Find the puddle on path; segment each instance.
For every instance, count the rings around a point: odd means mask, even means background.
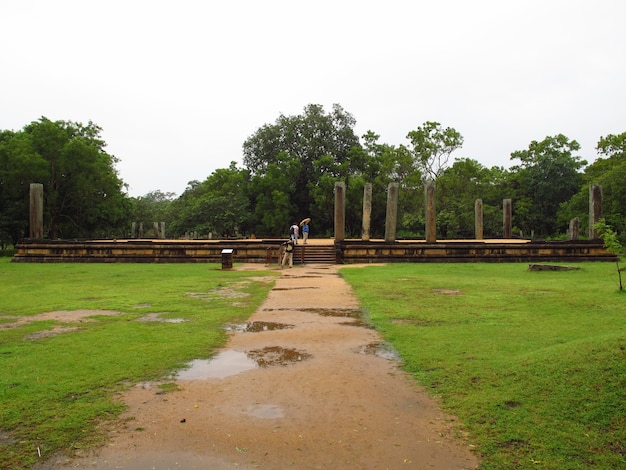
[[[291,280],[292,279],[296,279],[315,278],[323,278],[323,276],[319,275],[286,275],[285,277]]]
[[[226,331],[237,332],[256,332],[271,331],[285,329],[290,329],[294,327],[294,325],[281,323],[272,322],[256,321],[245,323],[246,324],[228,325],[225,327]]]
[[[304,308],[299,310],[306,312],[313,313],[323,316],[341,317],[360,318],[362,313],[360,309],[342,308]]]
[[[372,342],[359,348],[358,351],[360,354],[373,355],[385,359],[397,361],[400,361],[400,358],[397,352],[388,343],[382,342]]]
[[[248,352],[248,356],[254,359],[260,367],[267,367],[277,365],[286,365],[308,359],[312,356],[305,352],[294,349],[284,348],[277,346],[273,346],[257,350],[252,350]]]
[[[256,404],[258,405],[249,406],[246,410],[245,414],[258,418],[267,419],[275,419],[284,417],[284,412],[283,408],[277,405],[267,404]]]
[[[315,289],[319,289],[319,287],[291,287],[287,288],[274,288],[271,290],[276,291],[282,291],[297,290],[301,290],[308,289],[306,290]]]
[[[176,380],[201,380],[213,378],[224,378],[242,373],[259,367],[284,366],[311,358],[310,354],[299,350],[274,346],[256,350],[244,352],[232,350],[226,350],[209,359],[198,359],[190,362],[187,367],[176,374]]]
[[[304,312],[317,314],[323,316],[343,317],[360,318],[362,313],[360,309],[346,308],[316,308],[313,307],[309,308],[301,308],[297,309],[291,308],[266,308],[262,311],[287,311],[294,310]]]
[[[360,319],[356,319],[352,321],[348,321],[340,323],[341,325],[358,327],[370,329],[375,329],[373,325],[371,325],[364,321]]]
[[[186,369],[180,371],[175,377],[180,380],[202,380],[212,378],[224,378],[257,368],[257,363],[244,352],[231,350],[227,350],[219,353],[210,359],[199,359],[191,361]]]

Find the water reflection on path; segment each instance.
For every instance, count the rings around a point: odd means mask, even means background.
[[[176,379],[181,380],[203,380],[213,378],[223,378],[239,374],[259,367],[284,366],[308,359],[312,356],[300,350],[275,346],[270,346],[262,349],[257,349],[245,352],[233,350],[225,350],[210,359],[200,359],[191,361],[186,369],[182,370],[177,374]]]
[[[258,366],[257,362],[249,357],[247,353],[233,350],[226,350],[219,353],[211,359],[199,359],[191,361],[188,368],[180,371],[176,378],[180,380],[201,380],[211,378],[224,378],[257,368]]]

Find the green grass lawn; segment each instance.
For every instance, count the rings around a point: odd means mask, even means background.
[[[164,379],[191,360],[209,357],[226,339],[224,323],[245,321],[265,298],[274,281],[259,281],[259,276],[273,276],[270,272],[221,271],[218,265],[194,264],[35,264],[10,263],[10,258],[0,258],[0,469],[25,469],[57,452],[98,445],[104,437],[97,425],[105,420],[116,419],[123,408],[117,397],[120,392],[139,382]],[[35,320],[38,313],[75,310],[115,310],[121,314],[112,316],[100,315],[77,322],[38,320],[8,328],[9,324],[23,315]],[[160,314],[160,318],[185,320],[179,322],[137,321],[152,313]],[[40,337],[57,326],[79,328],[75,331]]]
[[[626,468],[626,294],[619,291],[615,263],[580,263],[577,271],[529,272],[526,264],[402,264],[342,269],[341,274],[355,289],[369,320],[398,351],[405,367],[447,410],[460,418],[465,431],[482,456],[482,469],[607,469]]]
[[[619,291],[614,263],[581,263],[578,272],[528,272],[526,264],[403,264],[342,269],[342,275],[353,285],[370,321],[398,351],[405,367],[447,410],[459,417],[464,431],[483,459],[482,469],[613,469],[626,467],[626,295]],[[224,323],[245,321],[264,299],[273,282],[256,279],[271,272],[220,271],[218,264],[21,264],[0,257],[0,469],[28,468],[56,452],[99,445],[104,437],[97,424],[117,418],[122,410],[118,394],[139,381],[162,380],[192,359],[208,357],[225,342]],[[15,319],[53,311],[72,311],[84,309],[118,311],[120,315],[101,315],[75,323],[41,320],[7,328]],[[151,313],[185,322],[173,323],[136,321]],[[71,332],[35,339],[58,326],[79,327]]]

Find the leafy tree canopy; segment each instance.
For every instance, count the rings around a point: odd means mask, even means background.
[[[525,235],[553,236],[565,231],[570,218],[579,217],[584,224],[588,211],[588,185],[595,182],[603,187],[603,215],[622,237],[626,230],[626,185],[626,133],[601,136],[596,149],[600,157],[590,166],[577,155],[580,145],[562,134],[531,142],[527,149],[510,153],[519,163],[508,170],[498,167],[486,168],[470,158],[458,159],[450,166],[451,155],[462,147],[463,137],[454,129],[429,120],[406,135],[410,145],[392,145],[380,142],[380,136],[371,130],[359,139],[354,132],[355,119],[336,103],[328,114],[321,105],[310,104],[297,116],[280,115],[274,123],[262,126],[243,143],[244,169],[235,164],[216,170],[203,181],[191,181],[181,197],[156,190],[140,198],[128,198],[122,190],[126,187],[115,170],[116,158],[107,153],[99,125],[53,120],[43,117],[18,131],[0,131],[0,244],[27,236],[29,183],[44,183],[44,217],[46,237],[72,237],[127,236],[131,222],[166,222],[168,236],[178,237],[192,231],[202,235],[284,237],[290,224],[311,216],[313,233],[318,236],[333,235],[334,183],[342,180],[346,185],[346,228],[348,236],[360,235],[363,189],[367,183],[372,183],[372,237],[381,237],[384,231],[387,184],[399,182],[399,236],[419,237],[424,225],[423,181],[437,180],[438,234],[443,237],[470,237],[473,233],[473,204],[476,199],[483,199],[485,236],[501,235],[501,204],[504,197],[513,199],[513,222]]]
[[[311,205],[315,199],[311,192],[318,185],[321,171],[326,175],[334,174],[336,178],[345,177],[348,172],[356,171],[353,165],[360,162],[350,160],[354,148],[360,148],[359,140],[354,131],[355,119],[338,104],[333,105],[332,110],[327,114],[321,105],[311,104],[305,107],[302,114],[295,116],[286,116],[281,114],[274,124],[264,125],[245,141],[243,145],[244,164],[251,174],[254,181],[253,187],[260,191],[255,193],[254,200],[260,232],[270,232],[281,233],[280,225],[292,222],[311,213]],[[285,182],[276,172],[285,171],[292,176]],[[278,207],[283,211],[280,217],[271,216],[272,212],[276,212]],[[268,178],[273,182],[269,185],[260,183],[262,178]]]
[[[459,132],[452,128],[443,128],[440,123],[428,121],[421,126],[416,130],[410,131],[406,136],[410,140],[412,153],[416,165],[422,170],[424,177],[432,180],[436,180],[448,165],[452,153],[463,146],[463,137]]]
[[[233,237],[246,232],[249,228],[250,214],[249,200],[246,194],[250,173],[246,170],[237,168],[235,162],[231,162],[230,168],[216,170],[203,182],[193,181],[189,183],[187,188],[183,194],[169,206],[168,213],[172,221],[170,232],[173,236],[182,236],[187,232],[195,232],[206,238],[210,233],[215,237]]]
[[[596,148],[599,154],[611,158],[626,158],[626,132],[617,135],[611,134],[600,138]]]
[[[100,135],[102,129],[91,121],[86,125],[77,122],[55,121],[43,117],[24,127],[21,132],[2,132],[0,155],[2,169],[0,173],[0,187],[5,187],[0,196],[0,204],[12,211],[14,221],[25,221],[19,225],[26,226],[29,217],[28,194],[30,183],[42,183],[44,187],[44,211],[45,235],[50,238],[98,237],[119,235],[126,221],[129,209],[129,203],[123,192],[124,183],[118,176],[115,166],[117,159],[105,151],[105,144]],[[17,233],[13,231],[11,236],[16,237]],[[27,234],[22,232],[18,238]]]
[[[588,225],[588,197],[590,184],[599,184],[602,188],[602,202],[603,212],[606,223],[614,228],[619,237],[626,241],[626,132],[615,135],[611,134],[600,138],[596,147],[599,155],[604,157],[597,159],[585,169],[584,178],[584,183],[577,194],[561,206],[559,213],[559,219],[564,223],[574,217],[578,216],[582,224]]]
[[[305,174],[312,170],[314,161],[325,155],[330,155],[338,163],[345,161],[351,148],[360,144],[353,130],[356,120],[338,104],[333,105],[333,110],[327,115],[321,105],[310,104],[304,108],[303,114],[295,116],[286,116],[281,114],[274,124],[264,125],[245,141],[243,145],[244,164],[253,174],[262,174],[270,163],[277,163],[279,154],[283,152],[301,162]]]
[[[547,236],[560,232],[557,223],[557,213],[561,204],[567,201],[578,192],[582,182],[581,168],[588,163],[572,153],[580,150],[580,145],[574,140],[569,140],[565,135],[559,135],[546,137],[542,142],[532,141],[527,150],[511,152],[511,160],[519,159],[521,164],[512,168],[515,193],[510,196],[519,202],[520,209],[527,205],[530,209],[525,213],[516,212],[518,216],[514,220],[520,229],[528,233],[533,230],[539,235]],[[565,232],[565,227],[561,227],[561,231]]]

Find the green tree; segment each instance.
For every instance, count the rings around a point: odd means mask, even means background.
[[[452,153],[463,146],[463,137],[459,132],[452,128],[443,128],[440,123],[429,121],[426,122],[416,130],[408,132],[407,136],[411,144],[411,151],[417,167],[421,170],[424,177],[431,180],[436,181],[448,165]]]
[[[514,221],[517,226],[526,233],[533,231],[538,235],[545,236],[552,236],[565,231],[567,227],[559,226],[557,215],[560,206],[578,192],[583,179],[580,169],[588,163],[572,153],[580,150],[580,145],[574,140],[570,140],[565,136],[561,134],[553,137],[546,137],[542,142],[532,141],[527,150],[511,152],[511,160],[517,159],[521,161],[520,165],[511,168],[514,193]]]
[[[310,215],[316,221],[315,210],[326,201],[320,201],[316,189],[320,182],[321,169],[325,168],[328,172],[323,175],[340,180],[347,170],[356,172],[359,162],[350,160],[353,148],[359,146],[359,140],[352,129],[357,121],[339,105],[335,103],[331,112],[326,113],[321,105],[310,104],[304,108],[303,114],[295,116],[286,116],[281,114],[274,124],[264,125],[243,143],[244,164],[251,173],[254,184],[256,204],[262,206],[256,210],[262,231],[277,230],[284,221]],[[277,174],[269,174],[280,169],[287,169],[290,178],[286,182]],[[271,190],[260,181],[264,178],[269,178]],[[323,230],[330,228],[320,226],[318,222],[314,222],[316,228]],[[299,170],[295,176],[292,172],[295,168]],[[328,185],[327,178],[322,184]]]
[[[603,214],[606,224],[612,227],[623,241],[626,241],[626,184],[626,132],[618,135],[610,134],[599,139],[596,149],[600,157],[585,169],[582,184],[578,192],[569,200],[562,204],[559,210],[559,220],[561,224],[565,224],[574,217],[579,217],[582,226],[588,226],[589,184],[599,184],[602,188],[602,198]]]
[[[255,221],[253,233],[258,236],[288,237],[288,227],[299,217],[300,211],[295,201],[298,190],[295,183],[301,172],[301,164],[299,160],[291,158],[286,152],[280,152],[276,161],[267,166],[264,175],[257,174],[252,177],[249,192]]]
[[[29,198],[30,184],[45,181],[48,173],[48,164],[36,151],[29,136],[21,132],[3,131],[0,134],[0,240],[3,246],[7,244],[15,244],[19,239],[28,235],[29,211]]]
[[[611,158],[626,159],[626,132],[619,134],[611,134],[600,138],[596,147],[597,153],[604,156],[607,158]]]
[[[314,162],[314,176],[308,186],[311,198],[310,213],[315,215],[314,225],[317,235],[326,237],[334,235],[334,191],[336,182],[343,182],[346,186],[345,203],[346,207],[345,216],[345,232],[350,237],[357,237],[361,235],[362,221],[362,208],[363,190],[366,180],[364,175],[370,175],[374,169],[369,166],[378,167],[360,146],[355,146],[349,152],[349,158],[342,162],[338,162],[329,155],[322,156]]]
[[[169,232],[170,225],[172,221],[172,212],[170,209],[171,202],[175,200],[175,193],[169,192],[164,193],[159,190],[154,190],[143,196],[132,198],[131,221],[139,223],[150,224],[156,222],[163,222],[167,225],[165,230]]]
[[[602,200],[603,212],[606,223],[618,232],[622,233],[622,237],[626,237],[626,194],[626,132],[617,135],[611,134],[600,138],[596,147],[599,155],[604,156],[595,161],[585,172],[585,179],[588,184],[596,183],[602,187]]]
[[[398,204],[398,237],[417,237],[424,230],[422,172],[416,163],[413,155],[409,149],[403,145],[395,146],[387,144],[379,143],[379,135],[370,131],[363,136],[363,151],[366,156],[364,170],[360,174],[364,182],[372,183],[372,200],[371,237],[380,238],[384,236],[386,217],[386,202],[388,186],[390,182],[399,183]]]
[[[316,228],[316,236],[332,236],[334,224],[334,188],[336,182],[345,180],[345,172],[341,169],[336,167],[334,159],[330,155],[323,156],[314,162],[314,177],[308,187],[311,200],[310,206],[310,213],[315,215],[313,225]],[[308,216],[308,214],[303,213],[304,218]]]
[[[203,182],[193,181],[188,183],[188,187],[180,197],[169,204],[167,209],[168,217],[172,221],[170,231],[173,236],[181,236],[188,232],[195,232],[207,237],[210,233],[217,237],[233,237],[248,233],[250,229],[250,205],[247,193],[249,181],[249,174],[247,170],[237,168],[235,162],[231,162],[230,167],[226,169],[217,169]]]
[[[4,204],[18,196],[27,202],[30,183],[42,183],[44,187],[44,231],[49,238],[99,237],[124,234],[131,204],[123,191],[125,186],[114,167],[118,160],[104,150],[106,143],[100,138],[101,128],[92,122],[86,124],[62,121],[52,121],[43,117],[25,126],[22,131],[14,133],[4,133],[2,155],[3,164],[2,177],[8,187],[3,193]],[[28,206],[24,205],[12,218],[16,221],[28,221]]]
[[[500,207],[502,196],[495,182],[501,181],[504,169],[497,167],[489,169],[472,159],[465,158],[456,160],[452,166],[444,170],[437,183],[437,205],[438,209],[437,220],[438,230],[442,238],[473,238],[475,234],[475,201],[480,198],[483,202],[483,229],[486,237],[494,237],[499,233],[501,225],[501,212]]]
[[[617,256],[616,265],[616,269],[618,274],[619,286],[619,290],[622,291],[623,287],[622,278],[621,274],[622,270],[619,265],[619,255],[623,252],[623,247],[618,238],[617,234],[610,225],[606,224],[605,219],[600,219],[594,226],[603,240],[606,249]]]

